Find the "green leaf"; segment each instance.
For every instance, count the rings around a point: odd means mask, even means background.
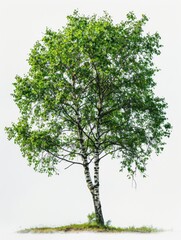
[[[160,53],[160,37],[158,33],[153,34],[145,33],[144,26],[149,19],[144,15],[139,20],[134,13],[130,12],[125,20],[115,25],[110,15],[106,13],[101,17],[80,15],[77,10],[72,15],[68,16],[66,26],[60,30],[56,32],[48,28],[41,40],[36,42],[30,52],[28,61],[31,68],[24,77],[16,76],[14,87],[13,98],[20,111],[20,117],[17,123],[6,129],[9,139],[14,139],[15,143],[19,145],[23,156],[27,158],[30,165],[33,165],[36,171],[45,172],[50,175],[57,172],[58,165],[64,160],[68,163],[85,165],[93,163],[96,158],[102,159],[106,154],[120,159],[122,169],[127,169],[130,175],[134,175],[136,171],[145,172],[148,159],[153,151],[162,152],[165,138],[170,136],[171,126],[166,117],[165,110],[167,106],[164,99],[155,96],[154,89],[156,83],[153,78],[158,70],[154,65],[153,58]]]

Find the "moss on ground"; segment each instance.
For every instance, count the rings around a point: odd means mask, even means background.
[[[156,228],[144,226],[140,227],[132,227],[124,228],[109,226],[101,226],[94,224],[85,223],[83,224],[73,224],[65,226],[53,227],[41,227],[25,229],[18,232],[23,233],[46,233],[65,232],[87,232],[85,231],[92,232],[108,232],[117,233],[125,232],[144,233],[153,233],[163,231]]]

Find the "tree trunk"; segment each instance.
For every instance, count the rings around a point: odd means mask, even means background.
[[[94,185],[91,179],[90,172],[88,165],[85,165],[84,168],[84,172],[88,189],[89,189],[93,200],[94,208],[96,216],[96,223],[99,225],[104,226],[104,220],[102,210],[100,199],[99,192],[99,163],[95,163],[94,171],[94,181],[95,179]]]
[[[97,224],[103,226],[104,224],[104,220],[101,206],[99,190],[99,185],[100,187],[99,180],[99,161],[100,163],[99,154],[99,150],[98,143],[96,143],[95,159],[94,164],[94,190],[92,195],[94,204],[95,212],[96,216],[96,220]]]
[[[104,226],[104,220],[102,210],[101,204],[99,196],[99,187],[95,187],[97,188],[94,188],[94,193],[92,194],[94,206],[96,217],[96,223],[99,225]]]

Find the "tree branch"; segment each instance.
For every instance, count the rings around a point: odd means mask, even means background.
[[[42,149],[45,151],[52,155],[52,156],[57,158],[61,160],[62,161],[68,162],[68,163],[82,165],[83,167],[83,163],[78,162],[74,162],[59,156],[58,156],[55,154],[45,149]]]
[[[77,155],[80,155],[81,157],[81,153],[75,152],[73,152],[61,147],[59,147],[59,149],[69,153],[73,153]]]
[[[65,169],[65,170],[69,168],[73,165],[75,164],[73,163],[70,164],[70,165],[63,169]]]
[[[114,150],[113,150],[105,154],[101,157],[98,159],[100,160],[107,156],[108,155],[113,153],[122,149],[123,148],[119,148]]]

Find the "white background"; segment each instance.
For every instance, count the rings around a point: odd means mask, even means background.
[[[102,15],[104,9],[112,16],[115,22],[123,20],[129,11],[134,11],[138,18],[144,13],[150,18],[144,30],[154,33],[158,31],[162,38],[161,42],[164,46],[161,55],[154,60],[161,71],[156,75],[157,86],[155,91],[157,95],[165,98],[169,105],[167,117],[173,126],[173,131],[162,154],[158,157],[153,155],[148,164],[147,179],[137,176],[137,188],[133,187],[131,181],[127,179],[126,173],[119,173],[119,160],[105,159],[101,165],[101,194],[104,216],[106,220],[112,219],[112,225],[125,226],[131,226],[152,225],[157,227],[181,229],[181,163],[180,159],[181,111],[180,105],[181,101],[181,60],[181,4],[179,0],[109,0],[81,0],[77,1],[69,0],[63,1],[49,0],[18,0],[12,1],[0,1],[0,131],[0,227],[4,228],[12,226],[17,229],[25,227],[51,225],[52,226],[87,221],[86,215],[93,211],[92,199],[86,187],[82,169],[77,166],[65,170],[62,164],[59,176],[48,177],[39,173],[35,173],[33,169],[27,166],[26,160],[22,157],[18,146],[14,145],[13,141],[8,141],[3,128],[18,120],[18,110],[10,94],[13,90],[12,84],[16,74],[22,75],[28,71],[27,59],[29,51],[37,40],[41,38],[47,26],[55,30],[59,29],[66,24],[66,16],[72,13],[74,9],[78,9],[82,14],[95,14]]]

